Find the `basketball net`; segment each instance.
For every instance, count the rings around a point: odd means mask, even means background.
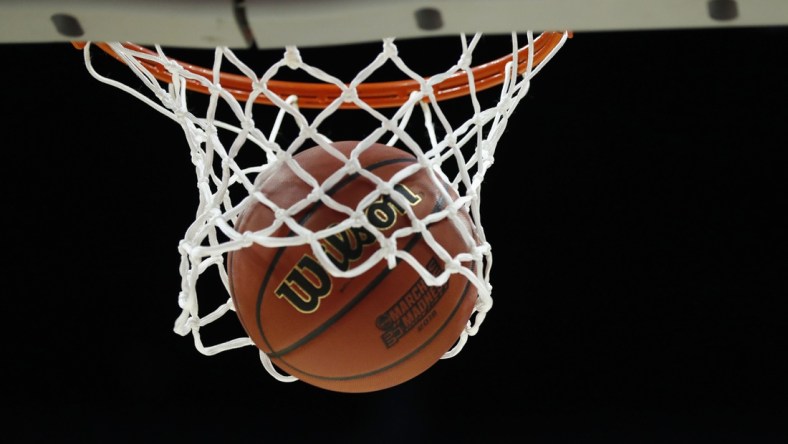
[[[296,151],[316,145],[331,151],[328,118],[347,109],[356,109],[378,122],[371,130],[356,136],[359,151],[376,142],[396,146],[413,154],[421,165],[452,186],[460,198],[447,209],[413,225],[431,223],[461,207],[470,213],[478,242],[473,250],[445,261],[444,272],[436,276],[423,267],[416,267],[427,285],[443,285],[451,273],[462,273],[479,289],[475,311],[457,343],[442,358],[449,358],[460,352],[469,337],[477,333],[493,303],[490,277],[493,255],[483,228],[481,207],[483,179],[495,160],[496,148],[515,109],[528,92],[531,80],[561,47],[571,33],[544,32],[535,39],[533,32],[511,35],[511,52],[499,60],[474,67],[470,64],[482,35],[461,35],[457,61],[444,71],[426,76],[415,72],[399,54],[396,39],[383,39],[379,54],[348,82],[309,63],[296,47],[286,47],[279,60],[258,73],[227,46],[214,49],[212,68],[198,68],[169,56],[160,45],[150,49],[127,43],[73,43],[83,50],[86,67],[97,80],[127,92],[179,124],[184,131],[195,172],[199,201],[195,216],[179,245],[181,288],[177,301],[181,310],[173,329],[182,336],[192,335],[196,349],[206,356],[255,344],[244,335],[206,346],[201,338],[201,330],[234,309],[225,264],[229,252],[257,243],[268,248],[310,244],[326,270],[335,276],[352,277],[369,269],[374,263],[363,264],[350,270],[339,270],[320,250],[320,240],[361,223],[356,208],[342,208],[349,220],[332,230],[314,232],[298,224],[293,209],[277,208],[277,220],[292,227],[292,237],[273,237],[274,229],[242,233],[234,228],[242,209],[251,202],[272,203],[255,191],[267,170],[274,162],[291,162]],[[100,74],[93,64],[91,48],[97,46],[124,63],[135,75],[123,81]],[[215,307],[201,308],[197,282],[209,272],[218,277],[226,293]],[[406,81],[370,83],[369,78],[385,64],[396,67],[406,77]],[[391,268],[409,255],[381,242],[382,254],[374,255],[369,261],[386,261]],[[289,382],[297,379],[278,370],[264,353],[259,352],[263,366],[277,380]],[[313,79],[308,83],[278,81],[277,76],[289,68]],[[450,121],[459,96],[466,100],[468,114]],[[260,103],[274,109],[272,117],[260,120]],[[394,183],[380,181],[376,197],[391,190]],[[492,89],[494,101],[484,106],[481,93]],[[307,199],[326,199],[325,190],[315,190]],[[355,172],[353,160],[346,159],[345,173]],[[195,90],[208,99],[203,103],[192,100]],[[470,261],[476,266],[469,269],[457,264]],[[217,111],[222,106],[228,118]],[[289,124],[294,130],[281,131]]]

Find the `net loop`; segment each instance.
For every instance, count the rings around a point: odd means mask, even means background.
[[[300,68],[303,62],[301,58],[301,55],[297,47],[293,46],[287,46],[283,59],[286,66],[292,70],[296,70]]]

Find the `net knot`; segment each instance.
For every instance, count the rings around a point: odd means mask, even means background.
[[[283,56],[283,60],[286,66],[291,69],[295,70],[300,68],[303,62],[299,51],[296,46],[287,46],[285,52]]]
[[[199,330],[200,324],[200,320],[194,316],[190,316],[187,320],[183,326],[184,329],[195,330]]]
[[[415,232],[419,233],[423,233],[427,229],[426,225],[422,220],[418,218],[415,218],[411,220],[411,226]]]
[[[346,163],[345,167],[348,175],[353,175],[358,173],[362,168],[358,159],[356,158],[350,158]]]
[[[276,219],[277,220],[281,220],[285,218],[288,214],[286,210],[282,208],[276,208],[274,211],[274,215]]]
[[[186,120],[186,119],[189,115],[188,111],[184,108],[179,106],[173,106],[172,109],[174,115],[176,119],[176,120],[181,121]]]
[[[266,90],[267,88],[267,81],[261,79],[257,79],[251,82],[252,90],[254,92],[261,92]]]
[[[463,199],[458,199],[449,203],[446,208],[447,214],[451,216],[448,217],[456,217],[457,213],[462,210],[464,204]],[[467,199],[464,200],[467,201]]]
[[[380,240],[381,250],[382,255],[386,258],[388,268],[393,269],[396,265],[396,254],[398,250],[396,241],[395,239],[386,237],[386,238]]]
[[[341,98],[343,102],[348,103],[350,103],[358,100],[358,92],[356,88],[354,87],[350,87],[352,88],[345,89],[342,94]]]
[[[490,244],[487,242],[485,242],[472,249],[471,254],[474,261],[479,262],[483,260],[485,255],[491,251]]]
[[[493,155],[488,153],[483,153],[482,155],[481,164],[484,166],[485,170],[490,168],[494,163],[495,159]],[[483,177],[483,173],[479,173],[478,175],[480,179]]]
[[[382,51],[384,56],[390,59],[398,56],[398,49],[394,42],[394,38],[386,38],[383,42],[383,49]]]
[[[445,140],[448,147],[456,147],[457,145],[457,138],[454,132],[449,132],[445,137],[444,141]],[[455,156],[457,155],[455,152]]]
[[[186,322],[177,322],[174,326],[174,332],[179,335],[181,336],[185,336],[189,334],[191,330],[190,329]]]
[[[219,95],[222,93],[223,89],[221,85],[216,83],[211,82],[208,86],[208,91],[210,95]]]
[[[182,67],[179,63],[168,58],[165,58],[163,62],[162,63],[163,67],[170,73],[179,75],[182,71]]]
[[[241,128],[245,131],[250,131],[254,129],[255,129],[255,123],[253,119],[251,118],[246,118],[242,120],[241,119],[240,125],[241,123]]]
[[[463,71],[470,71],[472,62],[472,53],[469,51],[465,51],[462,55],[459,60],[458,63],[459,68]]]
[[[314,203],[320,201],[322,198],[323,194],[324,194],[322,189],[318,187],[318,188],[313,189],[309,194],[308,192],[307,198],[308,202]]]
[[[357,228],[362,227],[364,222],[366,219],[364,212],[360,210],[355,210],[348,218],[353,228]]]
[[[421,97],[429,97],[433,96],[434,92],[434,88],[431,82],[429,81],[420,80],[420,88],[418,96]]]
[[[434,157],[431,157],[426,160],[426,164],[427,168],[431,169],[434,171],[441,171],[442,160],[439,155]]]
[[[303,240],[304,244],[313,245],[317,242],[318,238],[316,234],[310,230],[306,230],[302,235]]]
[[[445,269],[447,271],[452,274],[454,274],[459,273],[462,268],[463,268],[461,263],[456,259],[456,258],[446,262]]]
[[[389,183],[385,182],[378,185],[378,189],[380,192],[382,197],[383,196],[392,196],[394,191],[394,187]]]
[[[497,107],[499,109],[508,110],[511,106],[513,102],[510,96],[509,95],[505,95],[504,97],[499,100]]]
[[[464,195],[469,198],[472,201],[478,200],[480,196],[477,189],[473,187],[469,188],[468,188]]]

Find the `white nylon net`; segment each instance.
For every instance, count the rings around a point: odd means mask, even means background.
[[[141,53],[115,42],[108,45],[134,74],[133,81],[113,79],[99,73],[92,63],[90,43],[84,47],[85,62],[90,73],[100,81],[126,91],[178,123],[184,130],[196,176],[199,202],[195,217],[179,245],[181,285],[178,303],[182,311],[173,328],[179,335],[192,335],[196,349],[206,355],[254,345],[250,337],[242,336],[204,345],[200,330],[234,310],[225,263],[229,252],[257,243],[267,247],[309,244],[325,269],[335,276],[357,276],[381,260],[393,267],[399,259],[413,264],[428,285],[443,285],[452,273],[461,273],[477,287],[478,297],[474,313],[456,345],[442,357],[449,358],[460,352],[469,337],[476,334],[492,304],[490,277],[493,255],[483,228],[481,206],[481,185],[495,158],[497,143],[506,129],[509,118],[529,90],[531,79],[545,63],[533,65],[534,33],[511,34],[512,61],[505,66],[503,82],[492,93],[493,99],[488,106],[476,90],[471,62],[482,35],[460,36],[458,60],[443,72],[422,76],[399,54],[396,39],[383,39],[380,52],[348,82],[313,65],[294,47],[286,48],[280,59],[257,72],[229,48],[215,48],[211,76],[192,73],[171,59],[158,45],[153,53]],[[457,218],[457,211],[467,211],[472,218],[477,247],[454,257],[438,254],[445,262],[444,272],[434,276],[367,221],[359,211],[382,195],[390,193],[399,178],[386,181],[375,179],[378,187],[355,208],[336,203],[326,192],[331,183],[318,184],[304,200],[290,208],[278,208],[257,191],[261,177],[272,165],[291,164],[297,150],[317,145],[331,152],[332,117],[352,102],[366,118],[376,122],[350,138],[360,141],[357,152],[376,142],[410,151],[418,160],[417,167],[429,172],[433,180],[448,182],[460,197],[452,205],[391,236],[423,231],[424,226],[440,218]],[[319,241],[353,227],[363,226],[379,240],[379,251],[363,264],[343,271],[326,258]],[[396,67],[406,78],[416,80],[419,86],[401,106],[379,110],[361,99],[357,88],[383,66]],[[268,83],[286,70],[297,71],[312,81],[335,85],[342,94],[320,110],[301,110],[298,96],[280,97],[268,88]],[[275,224],[288,224],[295,234],[285,237],[273,235],[275,226],[255,232],[239,233],[235,227],[242,209],[254,200],[272,206],[277,213]],[[319,200],[348,215],[345,222],[315,232],[300,225],[294,215],[301,207]],[[457,72],[465,75],[471,88],[464,100],[467,116],[455,117],[456,99],[438,101],[434,87]],[[220,280],[227,293],[215,307],[203,308],[197,282],[209,272]],[[254,88],[246,100],[239,99],[221,84],[219,72],[231,70],[249,78]],[[172,75],[171,84],[157,80],[142,61],[158,62]],[[267,371],[279,381],[297,380],[277,370],[264,352],[259,357]],[[527,69],[518,75],[518,50],[528,43]],[[345,163],[335,177],[358,172],[357,164],[343,157]],[[187,90],[187,81],[196,82],[208,89],[207,97]],[[255,104],[254,99],[263,95],[276,105],[272,108]],[[310,184],[310,175],[301,169],[299,175]],[[563,43],[563,39],[544,60],[548,61]],[[476,263],[472,269],[459,264],[463,261]],[[272,115],[261,119],[263,107]]]

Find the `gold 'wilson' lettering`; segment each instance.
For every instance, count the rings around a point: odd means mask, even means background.
[[[292,268],[275,290],[276,296],[287,301],[300,313],[313,313],[318,309],[321,299],[329,296],[333,285],[331,276],[311,254],[305,254]],[[345,271],[350,269],[352,263],[361,257],[366,246],[375,242],[375,237],[363,227],[349,229],[324,239],[320,244],[335,267]],[[395,225],[397,218],[405,213],[404,209],[397,204],[389,195],[383,195],[364,210],[367,220],[379,230],[384,231]],[[422,198],[402,184],[396,184],[393,189],[405,198],[409,205],[414,206],[421,202]]]
[[[317,310],[321,298],[326,297],[330,292],[332,284],[330,276],[317,260],[309,255],[304,255],[285,277],[276,290],[276,296],[284,298],[300,312],[305,313],[310,313]]]

